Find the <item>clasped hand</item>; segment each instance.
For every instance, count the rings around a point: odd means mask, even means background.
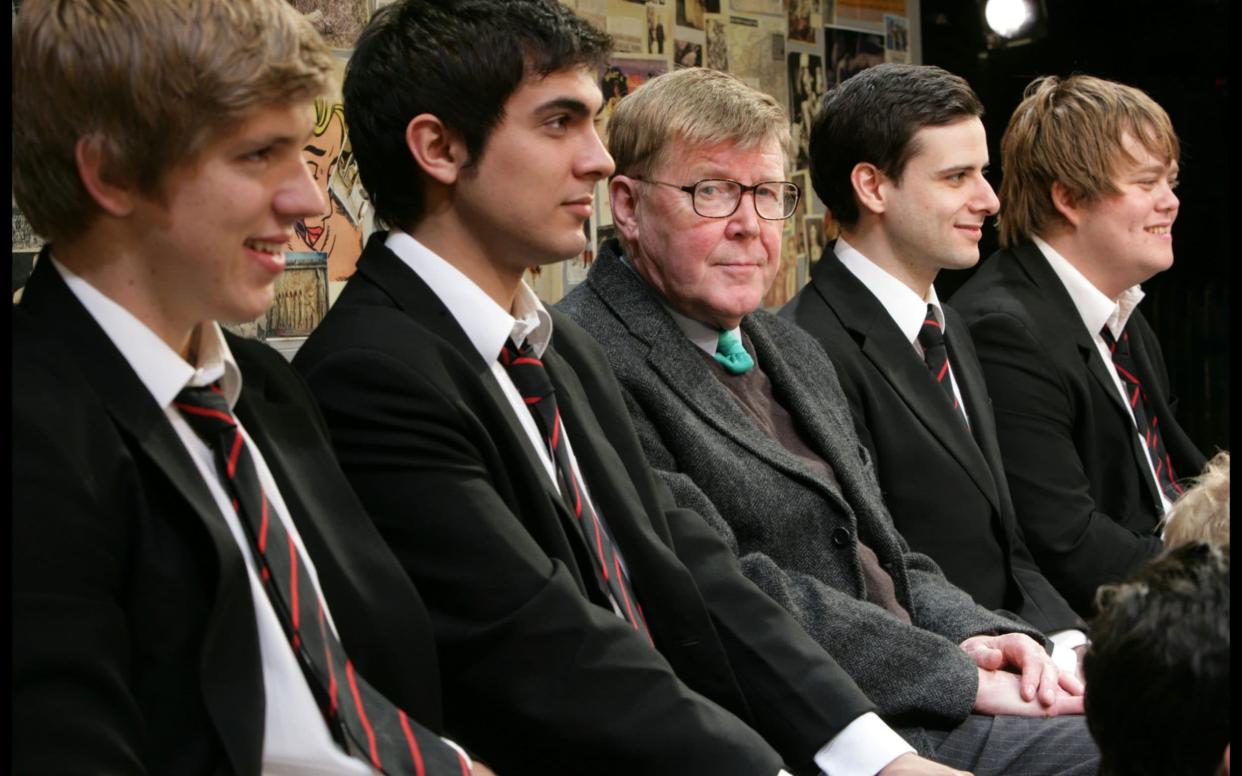
[[[1083,713],[1084,684],[1077,676],[1060,672],[1044,649],[1026,634],[1011,633],[997,636],[974,636],[963,641],[960,646],[977,663],[979,683],[974,708],[975,713],[995,715],[1052,716]]]

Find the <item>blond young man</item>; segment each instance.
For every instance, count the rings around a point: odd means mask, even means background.
[[[652,80],[617,105],[607,137],[618,166],[608,189],[619,240],[606,243],[585,281],[558,306],[598,340],[620,382],[644,451],[681,506],[699,511],[728,542],[750,579],[789,610],[812,637],[839,662],[923,756],[978,773],[1093,774],[1096,756],[1082,717],[1082,684],[1052,664],[1042,635],[1025,623],[985,610],[947,580],[930,557],[911,551],[894,527],[829,358],[811,335],[758,308],[778,270],[782,224],[798,205],[797,187],[785,181],[789,158],[788,122],[777,101],[725,73],[688,68]]]
[[[1228,545],[1230,541],[1230,455],[1228,451],[1221,451],[1211,458],[1204,469],[1194,480],[1166,514],[1162,534],[1166,550],[1193,541],[1201,541]]]
[[[1098,585],[1122,580],[1162,547],[1158,529],[1163,515],[1185,487],[1180,479],[1201,471],[1205,458],[1178,424],[1159,343],[1137,307],[1144,294],[1138,285],[1173,264],[1172,228],[1177,216],[1178,139],[1164,110],[1139,89],[1080,74],[1066,79],[1049,76],[1030,83],[1003,136],[1000,235],[1002,246],[950,300],[969,326],[993,403],[1001,451],[1020,526],[1039,568],[1081,615],[1091,614]]]
[[[13,315],[13,770],[18,773],[279,774],[465,773],[470,763],[434,732],[442,717],[437,660],[421,600],[374,531],[333,457],[322,421],[304,384],[275,350],[223,332],[218,323],[251,321],[269,306],[295,221],[320,212],[324,203],[300,155],[313,127],[312,100],[328,89],[332,53],[305,19],[280,0],[82,2],[29,0],[17,15],[13,38],[14,196],[37,231],[50,239]],[[367,643],[367,658],[354,664],[347,655]]]

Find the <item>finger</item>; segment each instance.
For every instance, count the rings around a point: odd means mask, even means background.
[[[1084,695],[1072,696],[1064,693],[1060,693],[1050,709],[1050,715],[1079,715],[1084,714]]]
[[[1085,684],[1079,675],[1071,672],[1061,671],[1058,678],[1060,688],[1066,693],[1073,696],[1081,696],[1085,691]]]

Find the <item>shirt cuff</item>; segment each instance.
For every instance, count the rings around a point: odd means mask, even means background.
[[[1054,646],[1051,657],[1055,665],[1062,671],[1077,672],[1078,668],[1079,658],[1074,648],[1088,643],[1088,639],[1085,633],[1079,630],[1063,630],[1048,635]]]
[[[814,757],[815,764],[828,776],[873,776],[901,755],[916,751],[873,712],[868,712],[854,720],[829,741]]]

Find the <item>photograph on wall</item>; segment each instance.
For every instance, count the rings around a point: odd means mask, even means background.
[[[823,223],[823,217],[820,213],[807,216],[804,220],[804,227],[806,234],[806,247],[808,264],[812,265],[819,260],[826,245]]]
[[[903,17],[907,15],[907,0],[835,0],[834,18],[832,23],[839,25],[877,32],[883,31],[883,18],[885,14]]]
[[[908,22],[905,17],[890,15],[884,15],[885,33],[885,58],[886,62],[909,63],[909,33]]]
[[[671,23],[670,6],[650,3],[646,7],[647,31],[646,35],[647,43],[646,53],[654,55],[666,55],[666,42],[671,36],[670,31]]]
[[[791,42],[799,42],[814,44],[816,30],[823,24],[820,12],[820,0],[787,0],[788,10],[788,36]]]
[[[304,15],[332,48],[339,49],[352,49],[369,19],[372,8],[370,0],[287,0],[290,4]]]
[[[747,84],[773,96],[784,106],[788,106],[784,27],[785,23],[784,17],[761,16],[757,17],[731,16],[728,31],[728,47],[731,72]]]
[[[784,0],[729,0],[729,7],[732,12],[750,14],[785,15]]]
[[[793,166],[796,171],[808,168],[810,159],[809,145],[812,122],[823,92],[824,79],[821,57],[814,54],[789,52],[788,57],[788,81],[790,100],[790,126],[794,149]]]
[[[608,4],[609,0],[561,0],[564,4],[589,23],[599,29],[606,29],[607,25]]]
[[[319,324],[328,309],[327,264],[327,255],[321,252],[307,251],[286,253],[286,269],[277,279],[274,285],[274,300],[265,317],[264,331],[266,338],[281,337],[306,337]]]
[[[711,68],[723,71],[729,71],[727,24],[725,18],[720,16],[707,17],[705,35],[705,66]]]
[[[616,103],[648,80],[668,71],[667,59],[662,57],[612,57],[600,76],[600,86],[604,102],[596,121],[596,127],[601,137],[605,137],[607,124]]]
[[[782,235],[780,265],[775,280],[763,299],[762,305],[765,309],[776,310],[788,303],[797,292],[798,262],[797,241],[791,231]],[[794,220],[790,219],[788,223]]]
[[[824,33],[827,58],[824,89],[831,89],[851,76],[862,70],[885,61],[885,43],[883,34],[868,33],[853,29],[833,28],[825,28]]]
[[[647,42],[648,23],[647,18],[647,9],[644,4],[631,2],[627,0],[610,0],[605,30],[613,39],[615,53],[648,53]]]
[[[676,16],[676,25],[699,30],[704,29],[705,16],[708,11],[703,0],[675,0]]]
[[[703,65],[703,47],[702,42],[679,38],[674,41],[674,65],[675,69],[694,67],[699,67]]]

